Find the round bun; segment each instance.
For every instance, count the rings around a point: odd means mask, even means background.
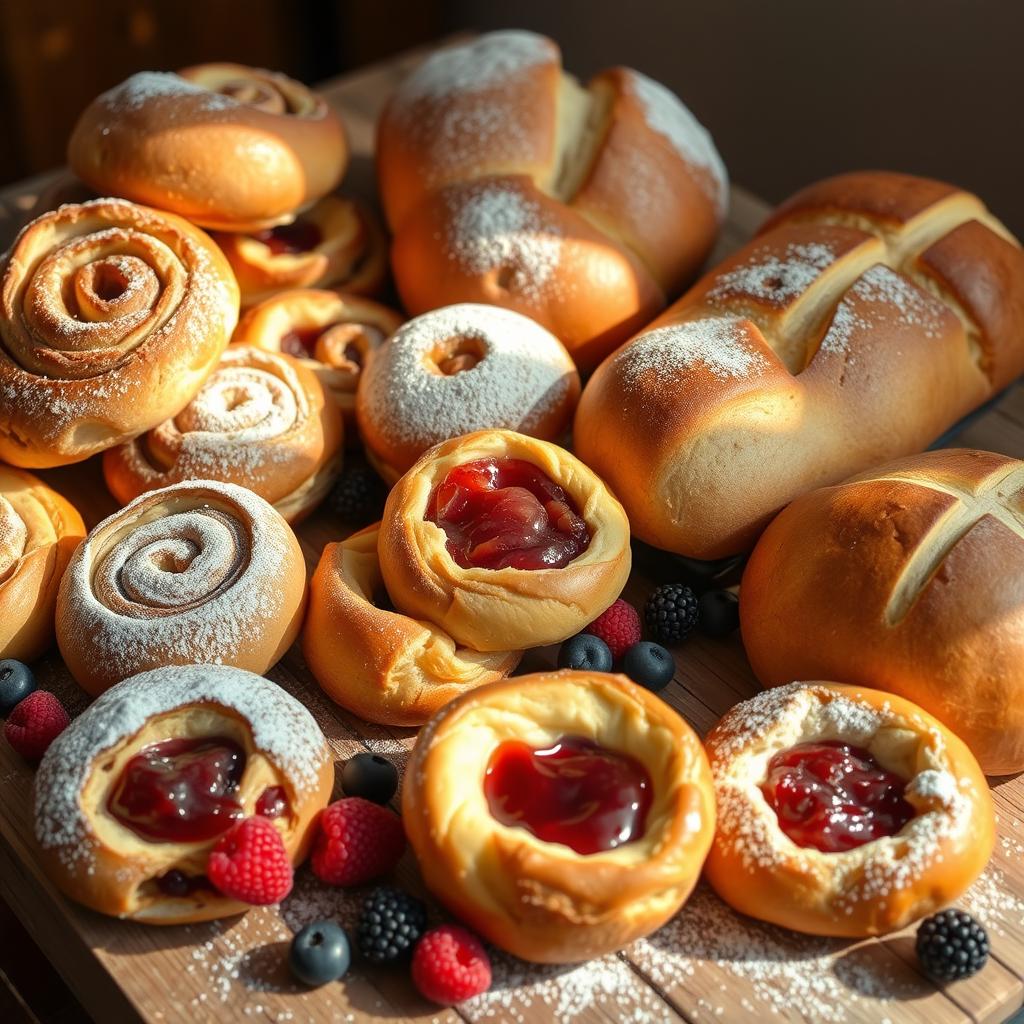
[[[605,955],[657,929],[679,909],[696,884],[714,832],[714,800],[708,763],[696,734],[665,702],[622,676],[589,672],[563,671],[521,676],[477,689],[449,704],[420,732],[407,769],[403,789],[403,820],[427,887],[448,909],[491,942],[521,958],[535,962],[568,963]],[[519,740],[536,749],[550,748],[565,736],[580,737],[640,762],[650,777],[653,797],[642,836],[611,850],[583,855],[564,844],[541,840],[525,828],[502,824],[491,815],[483,783],[492,754],[504,741]]]
[[[444,705],[466,691],[503,678],[517,666],[521,651],[481,653],[459,646],[441,628],[388,609],[377,552],[379,524],[358,532],[339,544],[327,544],[311,582],[309,608],[303,630],[303,647],[306,663],[324,691],[338,704],[367,721],[394,726],[420,726]]]
[[[49,647],[54,637],[54,612],[59,584],[70,557],[86,531],[80,514],[67,500],[31,474],[0,465],[0,657],[32,662]]]
[[[238,316],[238,288],[220,250],[205,235],[181,218],[118,200],[104,200],[64,206],[31,222],[19,234],[0,269],[0,459],[22,467],[48,467],[78,461],[139,434],[175,414],[193,397],[227,345]]]
[[[696,271],[711,250],[727,205],[727,174],[709,136],[672,92],[638,72],[619,67],[600,73],[585,88],[562,70],[559,48],[550,39],[525,31],[501,31],[436,52],[407,78],[386,106],[378,126],[377,168],[383,206],[395,237],[392,255],[393,272],[405,306],[413,314],[457,302],[490,302],[531,316],[562,340],[582,370],[591,367],[654,316]]]
[[[291,357],[246,346],[230,346],[196,397],[177,415],[136,440],[105,452],[102,465],[110,492],[124,505],[147,491],[188,480],[209,479],[238,484],[253,491],[272,504],[289,523],[304,517],[324,498],[341,468],[342,416],[336,404],[326,397],[316,374]]]
[[[581,630],[614,602],[628,579],[631,563],[629,526],[621,506],[598,477],[570,453],[553,444],[510,431],[489,430],[452,439],[426,452],[389,493],[381,525],[379,548],[381,572],[395,606],[406,614],[438,624],[458,643],[479,651],[509,651],[559,642]],[[426,518],[430,497],[451,470],[475,460],[506,457],[532,463],[569,495],[591,534],[588,547],[564,567],[536,569],[460,567],[448,551],[444,529]]]
[[[284,352],[297,358],[317,375],[326,391],[343,410],[349,439],[354,442],[357,437],[355,411],[358,382],[372,355],[403,322],[398,313],[372,300],[328,290],[301,289],[280,293],[254,306],[242,317],[233,339],[234,343],[254,346],[272,352]]]
[[[387,270],[387,244],[383,231],[374,216],[360,203],[354,200],[330,195],[321,199],[288,225],[259,232],[243,233],[214,232],[212,237],[222,249],[238,280],[243,307],[248,307],[286,289],[336,286],[349,294],[374,295],[382,290]]]
[[[887,693],[828,683],[796,683],[764,693],[732,709],[707,737],[706,744],[715,784],[719,823],[705,869],[708,880],[723,899],[741,913],[798,931],[831,936],[858,937],[888,933],[930,914],[959,897],[982,872],[994,847],[993,803],[980,768],[966,746],[935,719],[911,703]],[[899,832],[839,853],[799,846],[780,829],[777,816],[760,789],[771,757],[798,744],[819,741],[844,741],[867,750],[883,768],[907,779],[905,798],[916,813]]]
[[[68,161],[75,174],[101,194],[115,195],[175,212],[202,226],[227,231],[259,230],[290,220],[296,211],[331,191],[340,182],[349,156],[341,122],[323,100],[301,84],[279,74],[235,64],[215,63],[189,67],[178,73],[141,72],[96,98],[80,116],[68,144]]]
[[[569,425],[580,390],[579,376],[565,347],[549,332],[525,316],[492,306],[466,303],[426,313],[402,326],[389,342],[377,350],[362,376],[357,395],[357,421],[371,461],[386,480],[393,483],[430,447],[453,437],[489,428],[504,428],[546,440],[557,440]]]
[[[277,662],[297,636],[306,604],[305,566],[297,539],[279,513],[265,500],[238,485],[202,480],[181,483],[146,493],[95,527],[76,551],[61,582],[57,605],[57,637],[63,659],[81,688],[95,695],[133,674],[162,666],[204,662],[228,664],[261,674]]]
[[[1024,771],[1024,531],[1020,511],[1024,487],[1024,463],[1002,455],[968,450],[940,450],[890,463],[837,486],[820,489],[797,499],[770,524],[751,556],[742,581],[741,619],[744,644],[753,670],[766,686],[801,678],[833,678],[889,691],[916,703],[945,724],[969,746],[987,774],[1000,775]]]
[[[315,720],[299,702],[267,679],[235,668],[215,665],[190,665],[158,669],[127,679],[100,697],[49,746],[35,779],[35,831],[45,872],[66,896],[101,913],[151,924],[177,924],[209,920],[244,912],[249,906],[224,896],[209,886],[200,886],[187,896],[171,897],[159,888],[158,880],[173,870],[192,878],[205,875],[209,853],[219,837],[199,842],[154,841],[127,827],[107,807],[127,762],[145,748],[172,739],[228,738],[242,748],[246,759],[235,797],[247,817],[255,814],[258,799],[270,786],[284,788],[288,812],[273,820],[294,866],[302,862],[312,840],[317,816],[330,799],[334,778],[333,756]]]

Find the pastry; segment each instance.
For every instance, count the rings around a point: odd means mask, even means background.
[[[125,680],[98,699],[55,740],[43,758],[34,784],[35,828],[42,864],[49,877],[67,897],[105,914],[159,925],[209,920],[243,912],[248,907],[217,892],[205,875],[208,856],[218,837],[240,818],[261,814],[275,822],[294,865],[302,862],[309,847],[318,815],[330,799],[334,778],[333,756],[315,720],[299,702],[267,679],[235,668],[215,665],[189,665],[156,669]]]
[[[54,611],[59,583],[73,551],[86,532],[81,516],[69,502],[37,478],[27,473],[0,464],[0,659],[34,660],[48,648],[54,638]]]
[[[902,455],[922,450],[962,417],[1000,392],[1024,370],[1024,256],[1018,244],[976,197],[939,182],[892,173],[862,172],[827,179],[798,193],[778,209],[755,239],[712,271],[662,317],[606,361],[589,381],[579,404],[574,431],[575,450],[624,501],[635,535],[657,547],[702,560],[748,551],[776,511],[800,494]]]
[[[123,505],[148,491],[186,480],[205,479],[224,481],[248,487],[273,505],[291,523],[305,516],[323,499],[341,468],[342,416],[336,404],[325,395],[316,374],[289,356],[245,346],[230,346],[196,397],[180,412],[145,435],[105,453],[103,467],[109,489]]]
[[[418,726],[459,694],[504,677],[517,666],[521,651],[480,653],[458,645],[442,629],[429,622],[413,619],[390,608],[377,556],[379,524],[356,533],[340,543],[327,544],[311,582],[309,609],[303,629],[303,649],[308,668],[332,700],[367,721],[396,726]]]
[[[253,492],[233,484],[202,480],[181,483],[146,493],[95,527],[74,553],[59,589],[56,613],[58,643],[65,663],[80,686],[94,696],[128,676],[156,667],[196,662],[223,663],[261,673],[277,662],[298,634],[306,602],[305,567],[297,539],[279,513]]]
[[[200,225],[226,231],[257,231],[291,220],[295,212],[336,188],[346,167],[348,153],[342,123],[322,99],[303,85],[277,73],[223,62],[188,67],[177,73],[140,72],[95,99],[80,116],[67,147],[70,168],[98,193],[116,195],[177,213]]]
[[[452,439],[426,452],[389,493],[380,530],[379,549],[381,572],[394,605],[405,614],[440,625],[457,643],[479,651],[507,651],[560,642],[583,628],[614,602],[628,579],[631,563],[628,522],[618,501],[585,465],[559,446],[509,431],[487,430]]]
[[[559,439],[570,421],[580,390],[579,376],[563,344],[531,319],[508,310],[477,304],[464,304],[433,311],[408,322],[379,350],[364,371],[357,394],[357,420],[369,457],[382,477],[393,484],[429,447],[453,437],[488,428],[504,428],[548,440]]]
[[[964,740],[989,775],[1024,771],[1024,463],[1005,456],[968,450],[940,450],[890,463],[839,485],[818,490],[799,498],[775,519],[756,546],[743,576],[741,610],[743,639],[752,668],[766,686],[797,678],[836,678],[893,692],[921,706]]]
[[[232,340],[236,343],[250,345],[270,351],[284,352],[299,359],[317,374],[325,390],[343,410],[349,440],[357,439],[355,415],[356,395],[359,379],[370,357],[401,324],[402,316],[387,307],[368,299],[328,290],[302,289],[280,293],[254,306],[242,318]]]
[[[405,308],[414,314],[459,302],[490,302],[531,316],[562,340],[582,370],[589,368],[652,318],[698,269],[710,251],[725,213],[728,189],[725,169],[711,139],[682,102],[660,84],[629,68],[614,68],[596,75],[585,88],[562,70],[560,51],[553,41],[530,32],[503,30],[436,52],[405,80],[387,105],[378,124],[377,167],[382,203],[393,233],[392,268]]]
[[[991,797],[978,764],[964,744],[935,719],[910,702],[879,691],[829,683],[796,683],[763,693],[731,710],[707,737],[706,746],[714,778],[718,812],[717,832],[704,871],[720,897],[741,913],[804,933],[850,937],[877,935],[899,929],[957,899],[983,871],[994,845],[994,815]]]
[[[403,789],[403,821],[427,886],[446,907],[491,942],[525,960],[558,963],[579,961],[609,953],[658,928],[678,910],[696,883],[714,831],[714,799],[707,761],[696,734],[666,703],[622,676],[591,672],[563,671],[522,676],[475,689],[448,705],[420,732],[407,769]]]
[[[286,289],[336,286],[352,294],[371,295],[381,291],[386,273],[387,247],[383,232],[370,212],[354,200],[328,195],[288,223],[254,232],[213,232],[213,238],[224,252],[238,280],[243,307],[248,307]]]
[[[208,237],[181,218],[118,200],[105,199],[65,206],[26,225],[0,264],[0,459],[22,467],[48,467],[78,461],[148,430],[178,411],[196,393],[226,346],[238,318],[238,291],[229,266]]]

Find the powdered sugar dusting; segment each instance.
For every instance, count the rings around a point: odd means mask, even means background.
[[[745,260],[725,273],[718,274],[714,285],[708,292],[706,298],[712,302],[746,297],[782,306],[803,294],[824,270],[836,260],[836,254],[830,246],[822,242],[788,243],[780,257],[769,244],[755,248]]]
[[[275,684],[252,673],[223,665],[184,665],[156,669],[123,681],[103,694],[53,742],[42,761],[36,780],[35,827],[37,839],[44,848],[59,848],[67,863],[90,857],[89,828],[79,796],[97,757],[139,731],[150,718],[189,704],[209,703],[234,710],[250,723],[255,744],[300,787],[316,787],[326,747],[322,733],[312,716],[301,704]]]
[[[96,99],[98,105],[120,112],[134,112],[143,108],[155,99],[202,96],[205,108],[211,110],[224,110],[239,106],[238,102],[229,96],[204,88],[173,73],[166,72],[145,71],[134,74]]]

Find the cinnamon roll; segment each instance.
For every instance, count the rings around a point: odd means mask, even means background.
[[[212,479],[246,486],[274,505],[286,520],[293,523],[313,509],[326,494],[341,468],[342,418],[337,405],[325,397],[322,386],[313,372],[289,356],[245,346],[232,346],[224,353],[217,368],[194,399],[180,413],[139,438],[104,453],[103,468],[109,489],[123,505],[144,492],[186,480]]]
[[[383,286],[387,263],[387,245],[383,231],[370,211],[357,201],[332,195],[324,197],[292,222],[259,231],[242,233],[214,232],[214,239],[224,252],[238,280],[243,306],[248,307],[285,289],[336,286],[351,294],[376,295]]]
[[[238,318],[238,291],[229,266],[207,236],[179,217],[118,200],[102,199],[78,205],[68,205],[36,219],[22,230],[0,268],[0,459],[22,467],[47,467],[78,461],[146,431],[178,412],[195,394],[225,348]]]
[[[31,661],[43,653],[53,640],[54,609],[60,580],[73,551],[86,532],[81,516],[69,502],[31,474],[0,465],[0,657]]]
[[[256,305],[243,316],[232,339],[234,343],[251,345],[270,351],[281,351],[300,359],[316,372],[326,390],[343,410],[350,438],[356,438],[355,409],[357,385],[371,355],[403,322],[398,313],[374,301],[330,290],[301,289],[281,293]]]
[[[230,231],[258,230],[291,220],[296,211],[331,191],[340,181],[349,157],[342,124],[324,100],[301,84],[277,73],[235,64],[217,63],[189,67],[177,73],[140,72],[95,99],[79,118],[69,142],[67,159],[73,171],[100,193],[117,195],[172,211],[206,227]]]
[[[297,635],[306,603],[305,567],[297,539],[279,513],[261,497],[237,485],[206,480],[182,483],[147,493],[99,524],[76,550],[60,585],[56,613],[58,644],[69,669],[82,688],[95,695],[128,676],[160,666],[198,662],[229,664],[261,674],[276,663]]]

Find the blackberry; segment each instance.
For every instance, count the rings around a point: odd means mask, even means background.
[[[918,928],[916,940],[916,953],[924,971],[932,978],[939,981],[952,981],[972,976],[985,965],[989,954],[989,940],[984,928],[967,913],[954,909],[947,909],[924,920]]]
[[[410,956],[416,943],[427,928],[426,908],[421,901],[401,890],[387,886],[377,889],[368,897],[357,926],[356,943],[359,952],[367,961],[377,964],[391,963]]]
[[[699,607],[697,598],[693,590],[684,584],[671,583],[658,586],[648,598],[644,608],[644,616],[647,630],[658,643],[671,646],[681,643],[696,625],[699,618]]]
[[[329,510],[345,522],[353,525],[364,526],[377,521],[381,516],[387,493],[386,485],[370,466],[362,463],[355,463],[344,471],[331,492],[327,502]]]

